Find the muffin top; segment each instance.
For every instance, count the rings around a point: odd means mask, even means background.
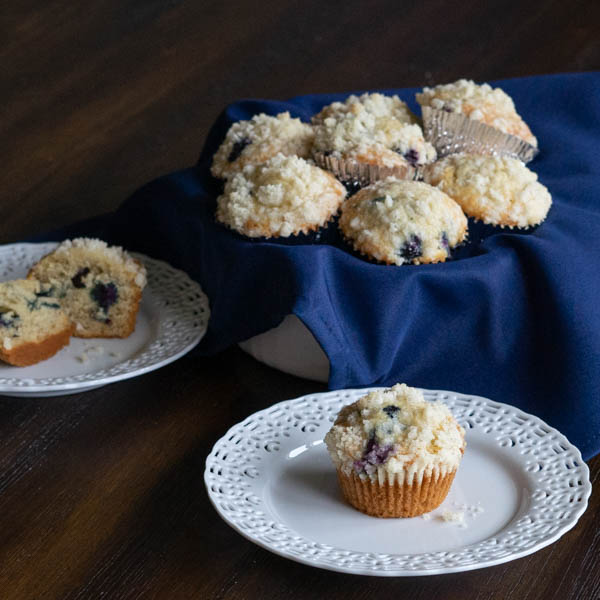
[[[450,249],[463,241],[467,232],[467,219],[456,202],[443,192],[425,183],[388,178],[364,188],[348,199],[343,205],[339,225],[344,235],[357,251],[377,260],[391,264],[443,262],[448,256]]]
[[[393,167],[402,162],[415,166],[422,165],[435,159],[435,150],[431,144],[425,142],[421,128],[417,124],[417,119],[397,96],[386,96],[376,93],[358,96],[351,95],[345,102],[335,102],[323,108],[321,112],[314,116],[315,134],[314,151],[361,160],[361,155],[377,161],[384,166]]]
[[[425,400],[422,391],[402,384],[397,384],[391,388],[373,391],[342,409],[324,440],[335,466],[346,475],[356,474],[363,478],[376,476],[381,468],[388,473],[399,473],[409,470],[415,472],[429,472],[434,468],[446,473],[455,470],[458,466],[465,448],[464,430],[456,421],[447,406],[438,401],[434,402]]]
[[[290,112],[283,112],[274,117],[263,113],[255,116],[250,120],[235,122],[229,129],[224,140],[214,157],[211,169],[211,173],[216,177],[227,178],[240,171],[248,164],[260,164],[279,153],[287,156],[296,155],[305,158],[309,156],[314,137],[314,132],[312,126],[302,122],[297,118],[291,118]]]
[[[545,219],[552,202],[551,196],[546,187],[537,181],[538,177],[518,159],[507,157],[464,154],[454,154],[446,157],[426,167],[424,174],[425,181],[435,186],[453,198],[462,208],[466,214],[485,223],[503,226],[526,228],[540,223]]]
[[[217,220],[244,235],[251,237],[287,237],[293,234],[315,230],[322,226],[336,214],[346,194],[345,187],[329,173],[296,156],[286,156],[279,154],[260,165],[249,165],[226,182],[224,192],[217,200]]]
[[[514,135],[537,147],[537,140],[521,117],[517,114],[513,100],[501,88],[493,88],[487,83],[479,85],[470,80],[461,79],[453,83],[436,86],[432,88],[425,87],[421,93],[416,94],[416,98],[421,107],[428,106],[434,109],[462,113],[469,118],[480,121],[505,133]]]
[[[134,283],[143,290],[146,284],[146,270],[142,263],[134,258],[120,246],[110,246],[103,240],[92,238],[77,238],[65,240],[60,243],[54,251],[40,260],[31,270],[31,275],[35,277],[37,265],[54,259],[59,262],[64,262],[65,266],[70,265],[77,267],[86,266],[89,261],[93,261],[101,269],[111,272],[116,268],[120,268],[130,275]]]
[[[343,102],[337,101],[323,107],[321,111],[312,117],[312,122],[317,125],[327,118],[334,118],[338,119],[344,115],[349,113],[357,115],[363,112],[370,114],[376,118],[387,118],[392,117],[405,124],[412,124],[417,123],[417,118],[410,110],[407,104],[400,99],[397,95],[389,96],[379,93],[365,93],[359,96],[353,94],[349,96]]]

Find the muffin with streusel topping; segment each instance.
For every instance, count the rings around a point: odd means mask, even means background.
[[[424,179],[454,199],[467,215],[488,224],[511,227],[526,228],[539,224],[546,218],[552,202],[551,195],[545,186],[538,182],[536,174],[525,166],[522,161],[511,157],[471,155],[462,153],[448,156],[427,167],[424,173]]]
[[[443,192],[425,183],[388,178],[364,188],[347,200],[343,205],[339,225],[343,235],[356,251],[378,261],[396,265],[444,262],[450,255],[451,249],[463,242],[467,234],[467,220],[458,204]]]
[[[439,158],[449,154],[462,153],[509,156],[528,162],[538,154],[537,140],[527,125],[517,112],[512,99],[501,88],[493,88],[487,84],[478,85],[471,81],[462,79],[454,83],[427,88],[415,96],[421,106],[425,138],[435,146]]]
[[[109,338],[126,338],[134,331],[143,289],[146,284],[146,270],[142,263],[128,254],[123,248],[109,245],[102,240],[89,238],[78,238],[64,241],[52,252],[40,259],[29,271],[27,279],[36,279],[46,285],[46,295],[50,298],[57,298],[75,326],[74,336],[86,338],[100,337]]]
[[[314,137],[313,127],[309,124],[303,122],[297,118],[291,118],[289,111],[274,116],[270,116],[262,113],[253,117],[249,120],[235,122],[229,129],[224,140],[213,158],[211,172],[215,177],[226,179],[239,172],[248,164],[260,164],[279,153],[288,156],[294,155],[304,158],[309,158]]]
[[[427,401],[420,390],[398,383],[391,388],[372,391],[353,403],[342,408],[324,441],[337,471],[338,479],[344,497],[352,506],[369,515],[380,517],[414,517],[435,509],[443,502],[454,479],[465,449],[464,430],[456,421],[447,406],[440,402]]]
[[[224,192],[217,200],[216,220],[248,237],[283,237],[314,231],[327,224],[337,213],[346,195],[345,187],[329,173],[298,157],[279,154],[260,165],[249,165],[226,182]]]
[[[416,118],[398,96],[387,96],[377,93],[366,94],[359,96],[352,95],[343,102],[335,102],[325,107],[312,119],[315,129],[314,154],[316,163],[331,170],[342,180],[359,179],[367,183],[392,175],[411,178],[416,168],[434,160],[436,156],[433,146],[426,142]]]
[[[462,114],[470,119],[479,121],[497,129],[504,133],[516,136],[530,144],[537,147],[537,140],[530,129],[517,112],[512,98],[500,88],[493,88],[487,83],[479,85],[470,80],[461,79],[453,83],[440,85],[431,88],[425,87],[422,92],[417,94],[416,98],[421,107],[430,107],[436,110]]]

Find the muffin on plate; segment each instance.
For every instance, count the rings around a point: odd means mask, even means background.
[[[324,441],[337,471],[339,484],[345,499],[361,512],[378,517],[414,517],[434,510],[442,503],[449,491],[465,449],[464,430],[456,421],[447,407],[440,402],[427,401],[420,390],[398,383],[391,388],[372,391],[355,402],[342,408]]]
[[[467,220],[458,204],[443,192],[425,183],[388,178],[364,188],[344,202],[339,222],[339,226],[345,238],[358,252],[378,261],[395,265],[443,262],[450,256],[451,249],[463,242],[467,235]]]
[[[260,165],[249,165],[226,182],[224,192],[217,200],[216,220],[248,237],[282,237],[315,231],[324,225],[336,215],[346,195],[345,187],[329,173],[298,157],[279,154]]]
[[[539,224],[546,218],[552,202],[551,196],[546,187],[537,181],[538,177],[519,160],[510,157],[473,155],[460,153],[448,156],[427,167],[424,172],[425,181],[436,187],[454,199],[468,216],[488,224],[511,227],[526,228]]]
[[[314,131],[310,124],[303,123],[300,119],[291,117],[289,111],[272,116],[262,113],[253,117],[249,120],[237,122],[231,125],[224,140],[213,158],[211,172],[215,177],[226,179],[239,172],[248,164],[260,164],[279,153],[287,156],[294,155],[305,158],[309,158],[314,137]]]
[[[48,288],[37,281],[27,280],[14,280],[0,283],[0,359],[14,366],[26,366],[34,364],[51,357],[68,344],[73,330],[73,325],[58,301],[48,295]]]
[[[323,108],[312,120],[315,127],[314,157],[317,164],[332,171],[342,180],[359,180],[366,184],[393,174],[398,177],[412,178],[417,168],[435,159],[435,148],[425,140],[416,118],[398,96],[386,96],[378,93],[366,94],[359,96],[352,95],[344,102],[335,102]]]
[[[78,238],[64,241],[51,253],[45,256],[30,269],[27,279],[37,279],[47,286],[49,297],[58,298],[63,308],[75,326],[74,337],[91,338],[97,337],[114,338],[127,338],[134,330],[139,306],[146,281],[146,271],[143,265],[118,246],[109,246],[99,239]]]

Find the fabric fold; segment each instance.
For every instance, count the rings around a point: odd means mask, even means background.
[[[210,355],[278,325],[287,314],[295,313],[313,333],[332,362],[329,385],[332,389],[404,382],[412,386],[477,394],[530,411],[559,429],[589,458],[600,451],[600,184],[600,73],[583,73],[509,80],[496,83],[512,96],[519,111],[538,138],[541,154],[528,165],[549,189],[554,201],[546,221],[531,232],[503,229],[469,223],[471,242],[456,252],[454,260],[442,264],[398,267],[369,263],[347,248],[333,224],[315,241],[300,237],[287,240],[249,240],[225,228],[214,221],[215,200],[221,185],[209,175],[210,161],[231,122],[262,112],[273,114],[287,110],[306,121],[325,104],[348,94],[297,97],[287,102],[254,100],[235,103],[221,115],[210,132],[197,166],[161,178],[142,187],[113,214],[75,225],[43,239],[93,235],[169,262],[197,279],[209,297],[212,313],[208,331],[196,352]],[[397,93],[415,109],[414,90],[387,90]]]

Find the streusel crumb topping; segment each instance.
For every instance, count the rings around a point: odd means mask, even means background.
[[[424,263],[444,261],[448,257],[450,250],[465,239],[467,228],[467,220],[457,203],[444,193],[425,183],[388,178],[362,189],[343,204],[340,227],[344,235],[354,246],[356,250],[383,262],[400,265],[407,263]]]
[[[388,152],[393,156],[385,164],[392,167],[395,161],[392,153],[396,153],[413,166],[422,165],[435,159],[436,154],[433,146],[424,140],[422,131],[408,107],[398,96],[387,96],[375,93],[358,96],[351,96],[344,102],[336,102],[326,107],[312,119],[315,126],[315,150],[341,156],[354,157],[378,150],[384,158]]]
[[[456,421],[447,406],[439,402],[426,401],[421,390],[398,384],[391,388],[373,391],[341,410],[333,426],[324,439],[335,466],[347,475],[354,473],[363,477],[373,477],[380,468],[389,473],[400,473],[408,468],[421,472],[430,470],[435,467],[446,473],[457,468],[465,448],[464,430]]]
[[[293,155],[308,158],[313,144],[314,132],[311,125],[303,122],[298,118],[291,118],[289,111],[273,116],[260,113],[249,120],[240,121],[233,124],[228,131],[225,139],[214,156],[211,171],[215,177],[226,178],[242,170],[247,164],[260,164],[279,153],[289,156]]]
[[[92,252],[100,252],[107,260],[114,260],[121,263],[123,268],[131,273],[135,275],[135,282],[137,286],[143,289],[146,284],[146,270],[142,263],[136,260],[132,257],[122,247],[116,246],[109,246],[106,242],[99,239],[91,238],[77,238],[70,240],[66,240],[60,243],[55,252],[59,254],[64,253],[74,248],[88,250]]]
[[[546,217],[552,202],[551,196],[546,187],[539,183],[537,174],[526,167],[524,163],[517,159],[508,157],[455,154],[446,157],[427,167],[424,174],[425,181],[437,187],[455,200],[467,214],[486,223],[507,226],[527,227],[541,223]]]
[[[285,237],[303,231],[313,230],[325,224],[338,210],[346,194],[345,187],[327,172],[298,157],[292,156],[287,157],[279,154],[262,165],[249,165],[227,182],[223,194],[217,200],[217,220],[250,237],[269,236],[280,236]]]

